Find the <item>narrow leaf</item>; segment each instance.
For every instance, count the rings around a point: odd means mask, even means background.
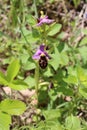
[[[4,86],[8,84],[8,83],[5,76],[1,71],[0,73],[0,85],[4,85]]]
[[[7,72],[7,78],[8,82],[11,82],[16,76],[17,75],[20,68],[20,65],[18,60],[14,60],[8,67]]]

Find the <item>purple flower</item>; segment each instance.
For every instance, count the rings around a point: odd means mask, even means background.
[[[36,60],[39,60],[41,55],[47,56],[45,57],[48,59],[50,59],[50,57],[46,51],[45,50],[45,45],[43,43],[42,46],[41,44],[39,48],[33,56],[32,58]]]
[[[49,24],[55,21],[47,18],[49,17],[47,16],[43,17],[42,19],[42,17],[38,19],[38,23],[37,26],[40,26],[44,24],[44,23]]]

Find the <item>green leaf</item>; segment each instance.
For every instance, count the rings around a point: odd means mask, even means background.
[[[58,36],[59,39],[63,39],[66,38],[67,34],[66,32],[62,31]],[[65,42],[64,43],[65,45]]]
[[[79,93],[86,99],[87,99],[87,88],[85,86],[81,85],[80,85],[79,89]]]
[[[53,76],[53,75],[50,68],[48,67],[46,71],[44,72],[44,76],[49,77]]]
[[[55,46],[55,53],[51,55],[51,60],[49,62],[50,66],[51,64],[52,66],[56,71],[58,68],[60,63],[62,65],[67,65],[69,61],[69,59],[66,52],[61,52],[60,54],[58,50]]]
[[[35,69],[36,65],[35,67],[35,63],[34,63],[31,61],[32,62],[28,61],[24,66],[24,70],[30,70]]]
[[[53,110],[49,110],[43,111],[43,115],[44,115],[46,120],[50,120],[57,119],[59,117],[60,117],[61,114],[60,113],[59,109],[51,109]]]
[[[52,58],[49,62],[49,63],[56,71],[58,69],[60,62],[60,53],[59,53],[57,48],[55,46],[55,53],[51,55],[51,59]]]
[[[26,109],[26,105],[22,102],[18,100],[6,99],[2,101],[0,105],[0,111],[7,113],[11,115],[19,115],[23,113]]]
[[[49,98],[50,96],[51,101],[55,101],[57,99],[58,95],[57,96],[57,91],[56,91],[53,89],[52,89],[48,92]]]
[[[29,87],[24,81],[20,80],[14,80],[13,82],[9,83],[8,82],[8,86],[15,90],[24,90],[28,88]]]
[[[38,30],[33,28],[32,31],[32,36],[35,38],[39,38],[40,36],[39,31]]]
[[[0,112],[0,130],[9,130],[9,127],[11,123],[11,116],[4,113]]]
[[[55,120],[50,120],[52,121],[46,121],[46,130],[63,130],[62,127],[62,126],[59,122]]]
[[[68,96],[73,96],[73,92],[71,88],[70,88],[65,85],[58,87],[57,91],[62,94]]]
[[[36,25],[37,24],[37,20],[31,15],[29,14],[27,18],[27,20],[31,26]]]
[[[84,64],[86,64],[87,60],[87,47],[85,46],[83,46],[79,48],[78,48],[80,56],[81,54],[81,59]]]
[[[29,86],[29,88],[31,88],[35,86],[35,78],[30,76],[28,76],[25,80],[25,81]]]
[[[22,64],[26,64],[28,62],[29,54],[27,52],[26,54],[22,54],[20,55],[20,59],[22,63]]]
[[[28,42],[32,44],[37,42],[39,39],[39,37],[34,37],[31,31],[30,32],[26,37],[26,39],[30,39],[29,40]]]
[[[78,0],[73,0],[73,2],[76,9],[80,3],[80,0],[76,1]]]
[[[78,79],[80,82],[82,84],[86,86],[87,86],[87,73],[84,69],[79,66],[77,66],[77,73]]]
[[[72,115],[70,116],[68,116],[65,121],[65,126],[67,130],[81,130],[80,119],[79,118]]]
[[[87,37],[84,37],[79,44],[80,46],[85,45],[87,44]]]
[[[78,80],[76,76],[71,75],[67,76],[69,77],[62,79],[69,84],[78,84]]]
[[[44,121],[46,122],[42,121],[38,124],[37,124],[36,128],[32,129],[32,130],[36,129],[34,130],[63,130],[62,127],[62,125],[56,120],[49,120],[51,121],[46,120]]]
[[[0,73],[0,85],[4,85],[4,86],[8,84],[8,83],[5,76],[1,71]]]
[[[69,59],[66,52],[61,52],[60,57],[60,64],[65,65],[67,65],[69,61]]]
[[[15,60],[8,66],[7,73],[7,78],[8,82],[12,82],[12,81],[17,75],[19,71],[20,67],[19,60]]]
[[[52,24],[54,25],[50,26],[50,30],[48,34],[48,36],[52,36],[59,32],[62,26],[61,24]]]

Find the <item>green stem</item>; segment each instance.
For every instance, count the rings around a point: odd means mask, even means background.
[[[78,62],[78,61],[75,55],[75,49],[74,51],[75,47],[74,49],[70,44],[70,40],[68,44],[67,42],[67,44],[70,49],[70,51],[73,57],[74,63],[75,66]]]
[[[21,31],[21,33],[25,40],[26,41],[27,45],[24,46],[26,47],[31,57],[32,56],[32,52],[31,52],[30,46],[28,41],[26,37],[24,34],[23,30],[22,29],[21,25],[20,25],[20,31]],[[28,45],[28,46],[27,46]]]
[[[36,18],[38,18],[37,6],[36,5],[36,0],[33,0],[34,5],[34,9]]]
[[[35,87],[37,99],[38,101],[38,94],[39,82],[39,65],[37,61],[36,63],[35,76],[35,80],[36,84]]]
[[[46,25],[44,25],[44,42],[46,45],[46,35],[47,37],[46,30]]]
[[[46,41],[47,37],[46,26],[44,23],[41,28],[42,30],[42,40],[45,45],[47,44]]]
[[[39,83],[39,65],[37,61],[36,63],[35,76],[35,84],[36,82],[35,89],[36,93],[37,105],[36,107],[38,108],[38,95]],[[36,121],[38,124],[38,115],[36,115]]]
[[[30,55],[31,56],[32,56],[32,52],[30,46],[31,48],[30,44],[27,39],[22,29],[22,25],[20,19],[18,19],[18,21],[21,33],[26,43],[25,46],[27,49]]]

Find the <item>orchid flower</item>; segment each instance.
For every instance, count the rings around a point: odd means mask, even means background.
[[[42,46],[41,44],[39,48],[33,56],[32,58],[36,60],[39,60],[41,55],[47,56],[45,57],[48,59],[50,59],[50,57],[46,51],[45,50],[45,45],[43,43]]]
[[[38,26],[40,26],[44,24],[49,24],[55,21],[53,20],[48,18],[48,16],[44,16],[46,17],[41,17],[37,20],[39,21],[37,25]]]

